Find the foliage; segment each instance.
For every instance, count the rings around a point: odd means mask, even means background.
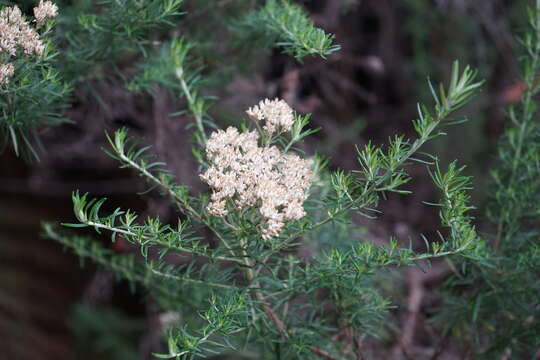
[[[323,30],[314,27],[311,21],[306,15],[300,6],[288,0],[269,0],[259,10],[252,12],[239,21],[234,25],[239,32],[243,33],[253,41],[271,46],[273,45],[282,48],[284,52],[295,56],[296,60],[302,60],[305,56],[314,55],[318,55],[324,57],[340,49],[339,45],[333,45],[334,36],[326,34]]]
[[[448,88],[432,89],[435,103],[433,112],[423,105],[418,106],[419,118],[412,123],[419,137],[413,141],[400,137],[391,138],[387,150],[369,144],[358,152],[359,170],[352,172],[330,172],[324,168],[324,162],[315,161],[317,182],[306,205],[308,215],[298,221],[290,222],[280,236],[263,241],[255,209],[236,210],[231,207],[225,219],[210,215],[207,209],[208,195],[192,194],[187,187],[178,185],[163,163],[153,161],[146,147],[139,147],[136,140],[129,137],[126,130],[117,131],[109,140],[112,148],[110,154],[125,167],[133,169],[171,200],[183,215],[176,226],[164,224],[157,218],[139,219],[133,211],[117,209],[108,215],[102,215],[105,199],[90,199],[87,194],[73,193],[74,212],[79,222],[68,227],[93,227],[98,233],[107,232],[113,241],[120,236],[140,248],[143,261],[137,264],[140,272],[120,269],[129,265],[105,254],[83,238],[62,235],[50,225],[46,227],[49,236],[74,249],[79,255],[90,257],[131,281],[140,281],[150,289],[173,280],[175,289],[179,286],[193,286],[199,293],[207,293],[200,303],[188,305],[162,300],[158,291],[154,296],[171,311],[198,313],[201,317],[166,332],[169,350],[161,358],[196,358],[229,349],[253,351],[264,357],[334,358],[344,350],[343,345],[330,340],[333,334],[348,328],[359,336],[376,335],[381,331],[380,323],[391,303],[379,293],[375,285],[376,275],[391,267],[411,265],[417,260],[456,255],[477,259],[484,257],[483,242],[479,239],[468,215],[468,179],[452,164],[446,172],[440,170],[436,156],[417,153],[424,143],[443,134],[442,128],[454,122],[448,120],[450,114],[468,102],[481,84],[475,81],[475,72],[466,67],[461,73],[456,61]],[[425,238],[426,253],[417,253],[410,248],[401,248],[393,238],[388,245],[378,246],[360,240],[352,246],[325,246],[307,262],[293,251],[304,237],[316,243],[319,229],[341,223],[350,224],[349,215],[354,212],[374,218],[379,201],[389,192],[408,194],[403,186],[411,179],[406,170],[412,160],[432,167],[431,174],[443,197],[439,204],[442,224],[450,229],[449,238],[429,243]],[[308,125],[307,117],[295,115],[290,137],[279,136],[266,139],[286,153],[294,150],[294,144],[313,132],[302,128]],[[167,264],[171,257],[185,259],[186,265],[176,269]],[[210,243],[200,235],[204,228],[211,231],[216,240]],[[204,124],[200,123],[200,145],[205,145]],[[335,307],[333,316],[321,309]]]
[[[350,171],[328,169],[329,160],[316,156],[309,158],[313,178],[299,217],[285,223],[276,236],[262,237],[266,219],[260,212],[261,199],[240,207],[229,199],[224,201],[225,215],[217,216],[208,208],[216,196],[180,185],[164,163],[124,128],[106,135],[110,146],[106,151],[122,168],[131,169],[169,201],[179,213],[173,224],[157,216],[142,216],[129,209],[110,209],[108,200],[74,191],[71,198],[77,223],[64,224],[70,231],[53,224],[43,224],[44,235],[72,250],[81,260],[90,259],[154,299],[164,313],[160,328],[167,348],[154,356],[166,359],[197,359],[233,351],[258,358],[346,359],[361,358],[360,350],[352,351],[348,341],[380,336],[385,330],[389,312],[395,305],[378,282],[385,274],[399,267],[414,266],[443,258],[454,272],[446,282],[437,318],[445,336],[458,335],[479,357],[531,357],[540,345],[537,271],[540,264],[537,223],[540,212],[540,140],[535,99],[539,91],[536,75],[540,69],[540,0],[529,14],[532,31],[524,37],[524,93],[519,104],[509,109],[511,124],[502,136],[486,214],[495,230],[480,236],[475,228],[469,194],[473,181],[455,161],[443,169],[437,156],[425,152],[425,144],[444,135],[446,127],[464,122],[452,117],[475,96],[482,84],[474,70],[454,62],[447,87],[428,85],[434,106],[419,104],[412,126],[417,138],[394,136],[384,146],[371,143],[357,149],[357,169]],[[301,6],[289,0],[269,0],[257,8],[252,0],[226,8],[221,1],[201,32],[191,28],[190,19],[208,14],[210,7],[202,1],[162,0],[62,1],[58,18],[36,27],[45,44],[43,54],[13,58],[0,51],[1,64],[12,62],[16,70],[8,82],[0,82],[0,136],[4,144],[10,143],[16,153],[37,158],[38,131],[43,127],[64,123],[63,112],[76,97],[71,90],[81,85],[92,90],[92,80],[120,79],[129,91],[159,97],[164,89],[184,101],[186,108],[170,115],[190,117],[194,140],[193,153],[202,173],[213,165],[207,147],[222,132],[210,112],[214,100],[207,92],[208,83],[221,76],[228,60],[208,61],[208,53],[255,54],[262,47],[280,49],[300,62],[307,56],[326,57],[338,49],[333,36],[316,27]],[[440,195],[440,201],[426,204],[438,208],[442,228],[433,240],[421,235],[422,251],[392,238],[384,245],[371,244],[359,230],[354,217],[378,218],[381,203],[391,194],[407,196],[412,178],[408,167],[414,163],[423,164]],[[260,121],[271,115],[249,111],[252,122],[236,118],[240,133],[257,135],[257,148],[276,152],[284,159],[301,159],[301,142],[319,129],[309,129],[310,116],[291,112],[289,129],[265,130]],[[95,339],[95,347],[122,359],[131,355],[122,333],[122,315],[81,308],[76,312],[75,333]],[[105,234],[113,243],[122,238],[138,250],[138,254],[118,255],[103,245]],[[78,235],[76,229],[94,230],[101,239]],[[204,40],[205,30],[219,27],[220,31]],[[418,29],[418,45],[426,40],[426,35]],[[228,41],[221,41],[221,30],[227,31]],[[343,1],[344,10],[356,2]],[[26,11],[34,4],[24,1]],[[242,62],[255,61],[249,55]]]
[[[508,111],[510,122],[499,142],[496,166],[491,173],[493,179],[490,191],[490,201],[486,209],[488,218],[496,231],[491,232],[490,255],[488,264],[469,261],[460,262],[453,277],[447,281],[443,307],[438,316],[446,332],[460,332],[464,340],[472,347],[479,357],[489,359],[507,356],[514,358],[534,358],[539,344],[540,333],[537,323],[539,317],[538,296],[540,288],[537,272],[540,261],[539,234],[537,220],[540,210],[540,183],[538,179],[540,172],[540,126],[535,116],[537,112],[537,105],[534,100],[540,88],[537,82],[537,75],[540,70],[540,1],[536,1],[536,6],[529,10],[529,20],[530,30],[521,41],[526,51],[522,60],[523,70],[524,91],[519,103],[510,107]]]
[[[94,1],[83,1],[65,9],[63,20],[60,24],[62,32],[61,37],[63,48],[64,70],[70,78],[77,78],[89,76],[96,71],[96,66],[117,62],[121,56],[135,52],[145,56],[157,31],[164,28],[169,29],[175,25],[175,21],[181,14],[180,8],[184,0],[148,0],[144,1],[130,0],[124,1],[106,0],[100,2],[100,6],[96,7]]]
[[[72,88],[84,85],[103,103],[98,92],[94,90],[90,80],[117,76],[127,81],[129,89],[138,91],[152,83],[166,85],[172,88],[180,87],[189,103],[189,109],[201,124],[208,108],[205,101],[192,87],[198,79],[197,74],[202,68],[190,68],[186,65],[180,67],[177,61],[184,62],[182,57],[196,42],[186,38],[169,40],[171,31],[183,17],[183,0],[106,0],[98,2],[85,0],[75,2],[61,1],[56,27],[51,19],[42,36],[47,38],[46,51],[37,59],[24,58],[16,61],[16,77],[6,85],[1,85],[0,103],[4,110],[0,127],[0,136],[4,144],[10,142],[17,153],[30,154],[34,159],[38,159],[38,151],[32,146],[39,143],[36,131],[45,126],[53,126],[64,122],[63,111],[73,99],[69,97]],[[247,13],[250,26],[272,32],[272,36],[264,41],[269,47],[275,43],[288,49],[288,52],[299,58],[316,54],[323,56],[339,48],[332,44],[332,36],[325,34],[323,30],[314,27],[302,8],[287,1],[278,3],[270,2],[261,9]],[[142,73],[130,79],[132,71],[120,67],[127,61],[134,62],[142,69]],[[17,3],[26,9],[30,5]],[[239,36],[233,30],[231,37]],[[201,11],[209,10],[201,5]],[[178,76],[182,81],[175,81]]]
[[[17,155],[21,155],[28,159],[39,159],[38,152],[35,146],[40,146],[39,139],[37,135],[40,127],[57,125],[67,121],[62,115],[63,110],[67,107],[71,89],[69,84],[64,81],[55,67],[59,53],[50,39],[55,23],[54,19],[49,19],[45,25],[37,26],[35,30],[43,43],[43,50],[41,54],[28,55],[20,49],[13,56],[6,51],[0,50],[0,65],[12,64],[14,68],[14,75],[6,82],[0,82],[0,107],[2,111],[0,115],[0,143],[3,149],[9,142]],[[29,22],[30,18],[22,17]]]

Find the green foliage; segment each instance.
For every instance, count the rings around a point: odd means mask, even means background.
[[[208,309],[198,315],[205,321],[205,325],[199,330],[193,333],[187,327],[169,332],[168,337],[168,354],[155,354],[156,358],[169,359],[176,359],[188,356],[204,356],[208,354],[219,354],[223,349],[232,348],[236,346],[230,342],[229,338],[236,332],[245,330],[245,324],[248,320],[249,315],[245,295],[236,293],[227,298],[218,300],[217,296],[212,296],[209,300],[209,305]],[[221,342],[216,341],[216,336],[220,338]]]
[[[169,353],[155,355],[160,358],[193,359],[233,350],[256,354],[262,358],[335,358],[347,355],[341,342],[332,340],[332,336],[346,330],[360,337],[379,336],[384,330],[381,324],[393,306],[377,285],[381,276],[395,267],[416,265],[418,261],[444,257],[452,264],[457,274],[448,281],[445,309],[440,316],[450,329],[469,335],[478,354],[488,357],[510,352],[517,356],[527,356],[540,345],[534,321],[539,315],[535,297],[540,286],[534,274],[540,263],[540,247],[535,243],[539,234],[528,221],[539,214],[539,128],[533,117],[537,109],[533,100],[538,91],[536,75],[540,69],[540,16],[537,7],[530,15],[533,32],[522,40],[528,52],[524,64],[524,79],[527,85],[521,104],[508,112],[512,123],[501,140],[498,168],[493,172],[494,190],[488,216],[498,229],[491,249],[477,233],[470,212],[470,180],[454,162],[443,172],[436,156],[419,152],[425,143],[445,134],[444,127],[458,123],[449,117],[472,99],[482,82],[475,82],[476,72],[454,63],[448,88],[429,86],[434,100],[434,109],[418,104],[418,118],[412,122],[418,138],[410,140],[401,135],[390,138],[386,147],[369,144],[357,149],[358,170],[329,172],[321,158],[312,160],[317,179],[306,203],[307,216],[287,224],[282,234],[267,241],[261,240],[261,218],[255,208],[233,209],[222,219],[207,212],[208,194],[193,194],[188,187],[178,184],[162,162],[155,161],[146,148],[123,129],[108,137],[112,155],[122,166],[137,172],[170,200],[182,215],[175,225],[164,223],[157,217],[140,218],[134,211],[118,209],[104,215],[105,199],[91,199],[88,194],[73,193],[74,211],[79,224],[64,224],[75,228],[89,227],[115,241],[120,237],[137,246],[141,256],[115,254],[92,239],[67,233],[49,224],[44,225],[45,235],[72,249],[81,259],[89,258],[153,297],[163,309],[179,316],[178,323],[162,327]],[[209,166],[202,152],[209,138],[208,129],[218,128],[209,114],[211,99],[203,94],[206,65],[196,52],[201,43],[194,41],[187,31],[182,38],[168,34],[182,14],[182,0],[106,1],[99,3],[86,0],[63,7],[57,28],[51,20],[41,32],[46,44],[43,56],[16,58],[14,77],[0,87],[2,112],[0,135],[20,153],[27,149],[37,158],[32,146],[38,128],[62,122],[61,112],[68,104],[71,88],[91,78],[105,77],[110,68],[125,81],[129,90],[157,95],[162,87],[185,99],[187,110],[171,114],[192,116],[196,146],[193,151],[202,168]],[[442,198],[436,203],[444,229],[437,239],[422,238],[426,248],[422,254],[391,239],[388,244],[377,246],[357,238],[351,219],[355,213],[375,220],[380,202],[391,192],[405,196],[411,177],[406,168],[413,162],[424,163]],[[277,47],[299,60],[312,55],[326,56],[339,49],[322,29],[315,28],[302,8],[289,1],[269,1],[231,25],[239,39],[258,46]],[[97,334],[95,347],[106,352],[125,347],[121,339],[109,342],[119,332],[100,325],[119,321],[113,314],[90,315],[88,309],[77,313],[78,334]],[[294,124],[289,135],[262,137],[263,146],[276,145],[282,153],[295,152],[295,145],[317,130],[308,129],[309,115],[294,114]],[[305,241],[315,249],[309,261],[298,255],[297,246]],[[121,62],[134,59],[138,72],[121,69]],[[118,352],[117,358],[128,356],[126,352]],[[496,325],[503,322],[509,325],[503,328]]]
[[[16,153],[30,160],[40,159],[36,148],[41,146],[37,134],[40,127],[58,125],[67,121],[62,114],[63,110],[68,106],[71,89],[69,84],[64,81],[56,68],[58,53],[53,43],[49,38],[54,26],[54,20],[49,20],[47,24],[36,29],[44,44],[43,55],[26,55],[19,49],[14,57],[4,51],[0,51],[0,64],[12,64],[14,68],[14,74],[7,83],[0,83],[0,106],[2,110],[0,114],[0,144],[2,148],[10,144]],[[25,17],[28,22],[32,20]]]
[[[44,236],[59,242],[69,248],[80,257],[81,261],[87,258],[91,259],[96,263],[114,272],[117,276],[130,282],[133,287],[139,284],[152,293],[164,308],[170,308],[174,309],[186,301],[181,295],[181,291],[184,286],[189,286],[194,282],[178,282],[176,278],[171,273],[178,270],[164,264],[159,264],[150,261],[145,265],[141,264],[133,255],[119,255],[106,248],[98,242],[88,237],[73,235],[57,229],[53,224],[45,223],[43,226],[44,232]]]
[[[42,35],[46,40],[46,53],[38,59],[21,58],[15,61],[16,75],[9,84],[0,85],[0,104],[4,110],[0,124],[0,137],[4,144],[10,143],[17,152],[38,159],[38,151],[33,147],[40,144],[36,134],[41,127],[57,125],[65,121],[63,114],[64,109],[69,106],[71,89],[82,85],[103,102],[88,80],[118,77],[126,81],[130,90],[137,91],[145,90],[151,92],[158,86],[177,91],[177,95],[185,97],[196,128],[195,139],[201,146],[206,142],[204,126],[214,126],[208,114],[209,98],[200,94],[200,74],[203,68],[200,61],[194,61],[191,51],[195,45],[202,49],[203,45],[208,49],[215,49],[215,43],[203,44],[199,33],[183,29],[184,38],[171,37],[171,31],[178,26],[182,26],[184,0],[105,0],[99,2],[85,0],[76,2],[64,1],[59,3],[59,14],[56,27],[51,19]],[[323,30],[315,28],[301,7],[287,1],[279,2],[270,1],[258,11],[248,12],[244,25],[258,28],[260,33],[265,34],[264,39],[252,39],[252,43],[281,46],[299,59],[307,55],[317,54],[324,56],[339,48],[332,44],[332,36],[325,34]],[[209,25],[212,31],[224,21],[217,16],[211,18]],[[193,13],[208,12],[209,6],[197,3]],[[16,3],[29,12],[35,2],[27,1]],[[126,62],[135,64],[141,71],[134,76],[131,68],[125,66]],[[244,7],[239,7],[236,14],[230,13],[231,17],[246,13]],[[5,63],[7,55],[3,52],[1,61]],[[13,4],[3,1],[0,6]],[[217,72],[224,72],[221,66]]]
[[[168,353],[156,355],[161,358],[193,359],[230,349],[257,353],[262,358],[278,357],[333,358],[342,351],[342,344],[331,340],[331,334],[347,329],[362,336],[376,336],[383,330],[380,325],[392,304],[377,289],[377,277],[396,266],[414,265],[415,261],[456,255],[481,260],[484,255],[483,241],[477,236],[468,213],[468,180],[453,163],[445,173],[440,170],[436,157],[426,154],[418,156],[420,147],[426,142],[443,134],[441,127],[453,123],[448,116],[469,101],[481,83],[475,82],[475,73],[468,68],[461,72],[456,62],[449,87],[433,93],[435,104],[434,111],[419,105],[419,117],[413,123],[419,137],[413,141],[400,137],[391,138],[387,149],[369,144],[358,151],[359,170],[348,173],[340,170],[333,174],[324,168],[325,161],[314,159],[317,180],[306,205],[308,216],[288,224],[280,235],[264,242],[261,238],[260,217],[254,207],[240,210],[230,207],[228,216],[221,218],[211,215],[206,208],[209,197],[205,194],[192,194],[186,186],[177,185],[163,163],[153,161],[146,147],[142,147],[122,129],[109,139],[112,149],[109,154],[120,162],[121,166],[133,169],[172,201],[185,218],[175,226],[163,224],[159,218],[140,219],[133,211],[117,209],[107,215],[102,215],[105,199],[89,199],[88,195],[73,194],[74,211],[79,224],[65,224],[72,227],[92,227],[99,233],[109,233],[113,242],[119,236],[140,247],[142,261],[120,260],[83,238],[63,235],[49,225],[45,228],[48,236],[72,248],[81,256],[92,258],[129,280],[143,283],[165,308],[199,316],[185,316],[183,325],[167,330]],[[448,241],[442,236],[430,244],[425,237],[426,251],[418,254],[410,247],[403,248],[392,238],[388,245],[376,246],[358,238],[353,246],[336,243],[322,246],[307,263],[294,250],[303,238],[314,244],[322,241],[323,228],[346,226],[341,232],[342,238],[351,237],[350,215],[355,212],[371,217],[376,216],[378,203],[389,192],[408,194],[403,187],[410,179],[406,169],[413,160],[430,166],[433,180],[443,195],[439,204],[442,224],[450,229]],[[260,140],[267,146],[276,145],[284,152],[293,151],[295,144],[314,131],[304,130],[310,117],[295,115],[290,136],[268,136]],[[198,303],[175,302],[175,295],[181,297],[185,286],[195,289],[197,294],[205,294]],[[184,259],[185,265],[178,267],[168,266],[168,259]],[[182,67],[186,54],[180,51],[174,67]],[[200,146],[205,145],[205,127],[199,127]],[[199,235],[205,229],[214,235],[211,242]],[[177,40],[177,49],[187,49],[183,40]],[[330,307],[336,310],[330,313],[323,309]]]
[[[250,13],[234,25],[241,34],[267,46],[276,46],[283,49],[284,52],[295,56],[296,60],[301,60],[306,56],[316,55],[324,57],[340,49],[339,45],[333,45],[334,36],[327,34],[321,29],[314,27],[311,21],[301,7],[288,0],[269,0],[258,10]]]
[[[97,65],[112,63],[119,60],[119,56],[126,56],[126,53],[139,53],[146,55],[147,49],[151,44],[153,36],[158,30],[165,28],[172,28],[176,19],[181,13],[180,8],[184,0],[147,0],[143,1],[133,0],[105,0],[100,2],[98,8],[94,1],[84,0],[62,10],[64,15],[60,24],[62,32],[59,39],[62,43],[63,50],[64,70],[69,77],[79,79],[86,76],[91,75]]]
[[[71,90],[69,85],[63,82],[58,73],[50,64],[55,54],[47,50],[38,63],[24,59],[15,61],[15,74],[8,84],[0,84],[0,106],[2,110],[0,117],[0,140],[5,147],[9,141],[16,154],[21,155],[29,159],[39,159],[38,153],[35,148],[36,144],[40,146],[39,139],[37,135],[39,129],[44,126],[55,126],[67,121],[61,114],[67,106]]]
[[[87,228],[116,242],[120,237],[140,249],[140,255],[116,255],[99,241],[44,224],[44,235],[68,247],[82,259],[90,259],[154,298],[165,314],[173,314],[177,321],[161,325],[168,351],[155,357],[169,359],[198,359],[232,350],[262,358],[345,359],[354,357],[335,336],[346,332],[357,338],[382,335],[389,310],[395,306],[380,287],[380,279],[397,267],[416,265],[444,257],[454,272],[447,282],[439,315],[445,334],[456,333],[481,357],[492,358],[508,354],[520,358],[531,357],[540,345],[537,269],[540,265],[539,232],[534,222],[540,214],[540,135],[535,99],[539,91],[537,75],[540,70],[540,0],[529,15],[532,30],[522,41],[527,52],[523,60],[525,91],[520,104],[509,109],[511,123],[501,139],[487,216],[497,231],[482,238],[477,233],[470,203],[471,178],[454,161],[443,171],[437,156],[422,152],[426,143],[445,134],[445,127],[463,122],[451,117],[473,98],[483,83],[476,80],[477,72],[454,63],[448,87],[428,86],[435,106],[417,105],[418,115],[412,124],[417,137],[393,136],[385,146],[370,143],[357,149],[358,169],[329,171],[327,161],[315,156],[311,162],[315,178],[304,205],[306,216],[287,223],[279,235],[264,241],[262,235],[263,218],[256,204],[240,209],[227,202],[227,216],[214,216],[206,209],[212,197],[179,184],[164,163],[157,161],[148,148],[122,128],[108,137],[111,156],[124,168],[132,169],[149,183],[149,191],[158,190],[180,213],[174,225],[152,216],[143,218],[130,209],[109,210],[108,202],[74,191],[72,197],[77,223],[63,225],[74,228]],[[16,74],[6,83],[0,84],[0,136],[4,144],[11,143],[17,153],[39,157],[33,148],[39,128],[63,122],[62,112],[69,104],[72,87],[92,85],[87,80],[116,77],[124,81],[128,90],[158,96],[164,88],[185,101],[185,110],[170,114],[191,116],[195,143],[193,153],[203,170],[209,166],[204,150],[212,131],[220,129],[210,115],[212,100],[205,92],[205,84],[224,68],[226,60],[210,64],[204,55],[215,50],[220,54],[236,47],[218,42],[222,33],[206,39],[187,23],[182,0],[86,0],[63,3],[56,28],[52,20],[39,30],[46,44],[43,55],[13,59]],[[230,36],[253,47],[277,47],[301,61],[306,55],[325,57],[339,49],[332,36],[315,27],[302,7],[288,0],[270,0],[253,11],[253,1],[234,6],[226,19],[219,19],[220,12],[207,19],[207,29],[227,22]],[[411,178],[408,168],[413,162],[423,164],[440,194],[440,201],[426,204],[438,207],[442,229],[434,240],[421,236],[426,248],[422,252],[391,238],[384,246],[367,242],[352,220],[355,214],[376,220],[381,202],[391,193],[406,196]],[[95,337],[95,348],[114,353],[118,359],[130,356],[119,333],[102,323],[123,323],[120,316],[80,308],[76,314],[76,330],[80,337]],[[259,131],[261,147],[275,146],[280,154],[299,154],[298,144],[319,129],[308,129],[310,115],[293,114],[290,133],[265,134],[258,122],[249,125],[238,118],[244,129]],[[211,7],[198,0],[189,3],[194,17],[206,14]],[[305,257],[298,249],[305,243],[313,253]],[[1,64],[12,60],[1,52]]]
[[[98,7],[95,1],[82,1],[69,6],[60,7],[58,25],[53,27],[55,20],[49,20],[43,29],[38,28],[45,45],[44,55],[37,57],[21,57],[12,62],[15,66],[15,75],[8,84],[0,84],[0,105],[3,109],[0,120],[0,136],[3,144],[10,142],[16,153],[35,159],[39,159],[38,152],[34,146],[41,146],[36,132],[42,127],[58,125],[66,121],[63,115],[63,110],[69,106],[71,90],[78,82],[101,74],[99,66],[106,63],[113,64],[122,56],[135,52],[145,55],[152,32],[175,24],[171,21],[180,14],[179,10],[182,0],[172,0],[134,1],[101,1]],[[2,65],[7,62],[9,55],[4,52],[0,55]]]
[[[487,216],[496,232],[491,234],[491,248],[487,264],[474,261],[466,261],[457,266],[455,275],[448,280],[443,298],[446,302],[438,315],[447,332],[459,333],[465,342],[471,346],[480,358],[492,359],[507,356],[514,358],[534,358],[540,343],[540,333],[537,323],[540,313],[538,302],[540,284],[537,273],[540,262],[538,226],[534,222],[540,213],[540,183],[538,179],[540,172],[540,125],[536,118],[537,106],[533,99],[540,89],[537,83],[537,75],[540,70],[540,1],[536,1],[536,7],[529,11],[530,30],[522,40],[526,52],[523,62],[523,78],[526,86],[520,102],[509,108],[508,115],[511,121],[500,140],[496,165],[492,172],[493,183],[489,192],[490,201],[487,207]]]

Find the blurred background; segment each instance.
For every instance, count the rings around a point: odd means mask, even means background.
[[[321,131],[309,139],[304,146],[307,153],[319,153],[331,158],[331,168],[356,168],[355,145],[362,146],[369,141],[379,144],[396,134],[414,137],[411,121],[416,117],[416,102],[431,103],[427,79],[446,82],[453,60],[476,67],[486,82],[479,97],[460,112],[471,121],[448,129],[448,136],[439,139],[429,148],[447,162],[456,159],[467,166],[466,174],[474,176],[473,202],[481,208],[488,175],[495,143],[505,124],[504,107],[520,98],[522,88],[516,61],[521,50],[515,38],[526,27],[526,0],[306,0],[301,2],[310,13],[316,25],[337,36],[335,41],[342,48],[327,59],[305,58],[303,65],[278,51],[261,52],[245,72],[207,87],[218,99],[211,113],[224,126],[242,117],[242,111],[264,98],[282,97],[300,113],[312,113],[312,127],[322,127]],[[106,144],[104,132],[127,126],[132,134],[143,137],[181,182],[197,191],[205,189],[197,178],[198,168],[191,154],[190,131],[185,128],[191,119],[167,116],[185,105],[165,92],[156,98],[128,93],[123,83],[105,77],[77,90],[73,105],[65,114],[73,123],[41,130],[45,151],[40,162],[24,163],[8,149],[0,155],[0,359],[149,359],[160,340],[156,306],[140,292],[89,262],[82,264],[74,254],[64,251],[60,245],[40,237],[41,221],[73,222],[70,193],[77,189],[97,197],[106,196],[112,204],[173,220],[176,215],[166,202],[151,194],[141,197],[132,194],[144,190],[144,183],[131,171],[123,170],[101,150]],[[401,359],[403,355],[394,351],[398,342],[417,347],[420,359],[423,350],[435,347],[439,337],[429,325],[429,306],[438,300],[433,290],[444,275],[433,271],[429,276],[410,268],[397,276],[403,276],[402,287],[394,290],[404,309],[395,311],[395,328],[379,347],[385,348],[380,358]],[[421,204],[436,199],[437,195],[423,166],[415,166],[410,170],[415,180],[409,186],[414,195],[405,197],[392,196],[382,204],[383,215],[376,221],[364,223],[368,240],[383,243],[393,234],[402,242],[421,233],[431,235],[438,229],[438,216],[434,208]],[[463,359],[464,350],[457,344],[449,344],[438,359]],[[218,55],[209,68],[227,70],[226,60]],[[130,245],[117,241],[112,247],[118,253],[134,251]],[[186,1],[186,11],[198,7],[207,1]],[[204,27],[205,18],[193,16],[193,23]],[[232,1],[210,1],[226,8]],[[213,16],[212,4],[205,16]],[[208,36],[216,36],[209,27]]]

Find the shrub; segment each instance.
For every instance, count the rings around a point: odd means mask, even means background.
[[[282,99],[264,99],[223,130],[214,118],[208,83],[222,87],[225,63],[211,64],[208,53],[232,59],[230,72],[246,71],[260,49],[276,48],[300,62],[314,55],[323,59],[340,48],[333,36],[314,26],[302,7],[288,0],[270,0],[260,7],[255,0],[234,5],[230,13],[217,8],[200,30],[187,21],[212,9],[205,2],[174,0],[105,0],[96,5],[94,1],[62,2],[58,8],[50,1],[38,3],[32,21],[15,6],[7,4],[0,12],[1,41],[0,46],[0,136],[19,155],[39,159],[39,129],[65,122],[63,111],[72,104],[75,87],[86,86],[100,102],[100,94],[92,88],[92,80],[113,78],[124,83],[126,90],[158,98],[164,90],[184,100],[187,108],[173,114],[191,117],[193,156],[198,163],[200,181],[208,187],[202,192],[181,184],[151,150],[125,128],[105,135],[110,145],[105,151],[124,168],[133,170],[148,183],[148,192],[157,191],[178,211],[174,224],[157,216],[142,216],[130,209],[110,209],[108,200],[74,190],[72,197],[77,223],[43,225],[45,237],[61,243],[83,259],[88,258],[148,293],[160,307],[160,326],[167,348],[155,357],[170,359],[197,359],[233,351],[257,358],[343,359],[364,357],[359,345],[361,339],[383,335],[394,302],[381,284],[384,275],[400,267],[420,265],[443,258],[453,271],[441,292],[442,306],[435,311],[442,334],[465,342],[474,353],[489,358],[503,354],[530,358],[539,345],[536,271],[540,257],[535,220],[539,214],[539,130],[534,118],[538,88],[536,74],[540,67],[540,0],[529,15],[532,32],[522,40],[527,52],[523,62],[525,90],[520,104],[508,110],[512,124],[505,132],[499,145],[499,166],[494,170],[487,215],[493,225],[481,236],[476,232],[469,193],[473,181],[455,161],[443,167],[436,155],[425,152],[425,144],[444,135],[446,127],[462,123],[453,116],[476,95],[482,85],[473,69],[453,64],[447,86],[427,84],[433,98],[433,106],[418,104],[417,117],[411,124],[416,137],[394,136],[383,146],[370,143],[358,148],[356,170],[330,169],[330,159],[302,151],[301,143],[319,130],[310,128],[310,115],[297,113]],[[381,204],[391,193],[407,197],[412,163],[422,163],[441,196],[436,204],[442,227],[434,240],[421,235],[425,251],[402,245],[394,238],[379,246],[364,239],[354,220],[355,215],[376,220]],[[99,235],[133,243],[141,254],[116,254],[90,235],[64,227],[93,229]],[[93,332],[106,332],[90,320],[89,309],[77,313]],[[107,342],[107,352],[130,353],[125,344],[117,351]],[[122,323],[120,315],[104,313],[103,318]],[[175,27],[185,21],[181,37]],[[227,43],[220,38],[222,30],[228,34]]]

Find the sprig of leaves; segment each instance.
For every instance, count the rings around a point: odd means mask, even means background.
[[[318,55],[324,58],[334,52],[340,49],[340,46],[333,44],[334,40],[334,35],[325,33],[324,30],[315,27],[303,9],[298,5],[288,0],[269,0],[259,9],[252,12],[233,25],[242,36],[250,37],[267,46],[275,46],[281,48],[286,53],[294,56],[297,60],[301,61],[306,56]]]

